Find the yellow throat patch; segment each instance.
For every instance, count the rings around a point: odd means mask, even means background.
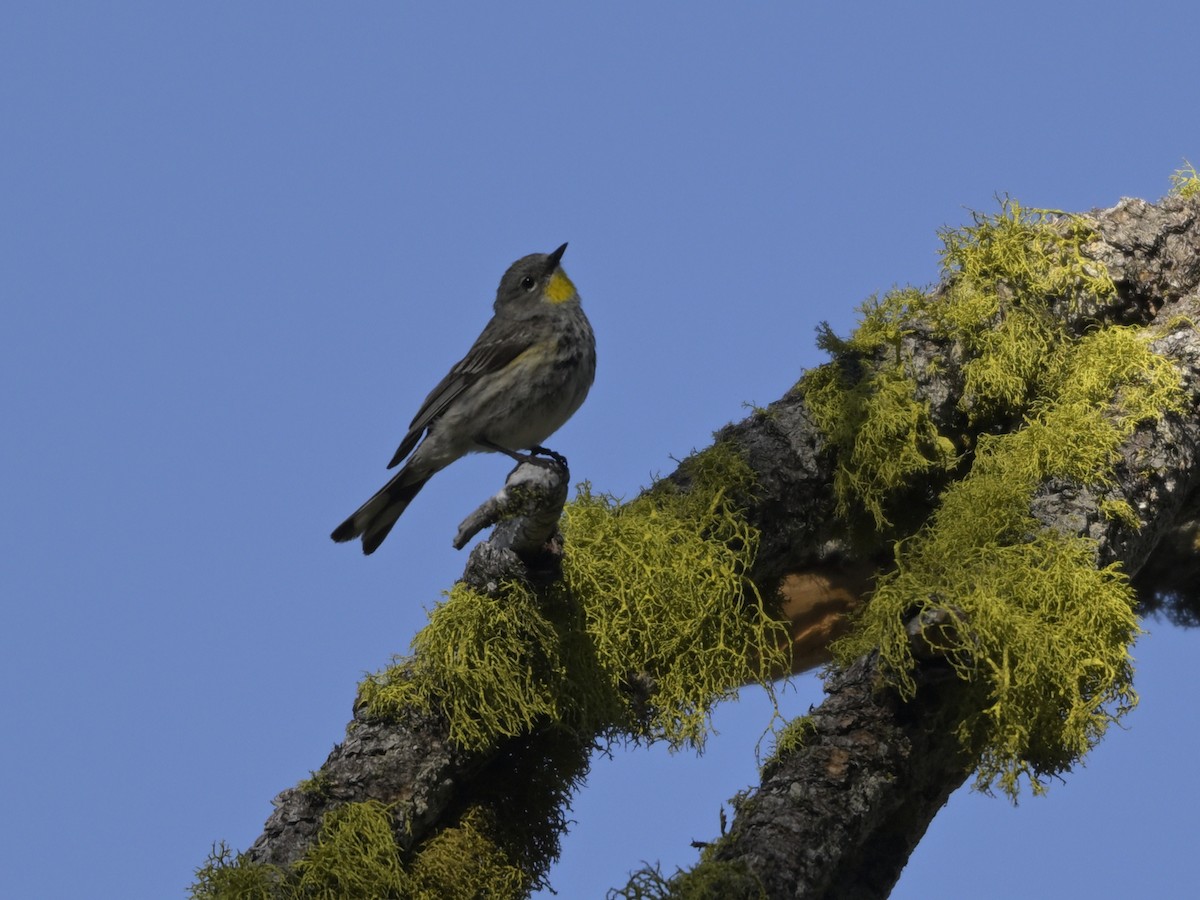
[[[551,303],[556,305],[567,301],[576,295],[576,289],[572,282],[561,269],[556,269],[545,289],[545,297]]]

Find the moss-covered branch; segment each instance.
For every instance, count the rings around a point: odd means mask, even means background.
[[[412,652],[362,683],[347,739],[311,778],[281,795],[264,835],[245,855],[218,854],[198,873],[197,897],[237,896],[248,891],[279,898],[322,896],[405,897],[519,897],[543,881],[557,850],[570,794],[584,775],[592,746],[611,738],[699,746],[706,736],[712,706],[750,681],[771,689],[773,676],[788,667],[788,631],[770,612],[750,577],[759,538],[742,513],[755,489],[752,474],[738,450],[719,444],[685,462],[689,484],[663,483],[627,504],[582,489],[563,515],[560,535],[544,537],[531,556],[505,549],[506,530],[474,550],[464,580],[454,586],[413,641]]]
[[[1133,700],[1128,648],[1136,633],[1134,585],[1177,611],[1190,600],[1159,572],[1195,559],[1200,415],[1200,198],[1187,199],[1186,178],[1175,195],[1156,205],[1133,201],[1085,217],[1031,212],[1012,204],[944,236],[946,277],[934,291],[899,290],[865,305],[861,327],[849,337],[821,336],[833,358],[771,406],[720,432],[715,443],[629,504],[582,489],[543,555],[523,559],[493,542],[477,546],[467,571],[404,658],[364,682],[348,737],[314,776],[284,795],[262,838],[241,858],[222,850],[199,874],[197,897],[519,896],[544,879],[564,825],[565,801],[584,775],[593,743],[615,737],[700,744],[712,704],[787,667],[788,630],[773,617],[785,577],[848,559],[879,572],[874,598],[840,647],[841,670],[828,682],[830,698],[809,720],[787,731],[756,792],[741,800],[731,831],[708,848],[696,869],[670,881],[647,871],[629,883],[622,896],[884,897],[943,799],[973,772],[1008,791],[1069,769]]]
[[[749,886],[723,896],[885,897],[924,830],[949,793],[971,774],[1014,793],[1023,775],[1039,790],[1045,777],[1068,770],[1133,701],[1128,649],[1137,632],[1132,574],[1142,590],[1179,610],[1188,599],[1160,574],[1172,565],[1196,571],[1196,498],[1200,477],[1200,256],[1200,202],[1172,196],[1156,206],[1133,200],[1087,218],[1024,217],[1012,206],[947,241],[947,280],[932,293],[900,292],[865,308],[863,329],[847,339],[825,338],[835,360],[761,417],[732,429],[754,446],[769,418],[813,422],[830,443],[836,506],[848,523],[852,554],[887,548],[888,558],[867,612],[838,652],[847,668],[827,683],[830,697],[765,769],[761,787],[740,804],[733,827],[669,893],[680,897],[708,866],[740,866]],[[940,651],[933,667],[914,658],[912,621],[936,609],[954,625],[927,629],[921,646]],[[972,259],[973,246],[1007,262]],[[1035,239],[1008,243],[1020,231]]]

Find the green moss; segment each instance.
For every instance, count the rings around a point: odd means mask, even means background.
[[[946,486],[928,522],[896,545],[896,571],[882,578],[856,629],[833,648],[842,664],[878,647],[894,682],[906,696],[915,691],[910,643],[903,623],[925,607],[956,610],[960,625],[925,636],[946,655],[962,678],[979,686],[978,707],[965,715],[959,733],[980,758],[978,786],[1016,794],[1021,776],[1028,776],[1035,790],[1081,757],[1134,701],[1128,648],[1138,632],[1130,586],[1116,567],[1097,567],[1094,542],[1045,528],[1033,516],[1031,505],[1037,489],[1053,478],[1099,490],[1101,514],[1138,526],[1134,509],[1119,496],[1105,496],[1120,447],[1138,425],[1178,407],[1178,374],[1168,361],[1151,352],[1147,335],[1136,328],[1109,326],[1070,334],[1062,323],[1063,309],[1103,308],[1115,290],[1107,274],[1080,252],[1092,235],[1082,219],[1054,220],[1007,203],[998,216],[976,216],[972,226],[943,234],[947,287],[938,296],[906,299],[893,315],[892,333],[923,327],[963,364],[964,443],[972,448],[958,480]],[[912,431],[871,429],[870,413],[847,422],[826,423],[838,404],[820,391],[846,364],[840,357],[809,385],[807,397],[838,455],[838,467],[867,472],[872,478],[842,478],[843,506],[858,504],[873,513],[901,488],[893,461],[912,453]],[[890,395],[918,391],[903,355],[876,355],[844,393],[856,395],[856,408],[869,410],[875,392],[885,393],[889,409],[901,404]],[[882,332],[872,312],[861,327],[870,336]]]
[[[484,750],[499,741],[547,725],[592,733],[615,715],[618,701],[603,678],[598,677],[582,629],[582,620],[565,604],[546,604],[527,586],[516,582],[504,585],[496,595],[479,594],[459,582],[430,616],[429,624],[413,639],[413,655],[360,684],[360,702],[365,704],[367,716],[396,718],[413,709],[441,709],[448,717],[451,739],[465,749]]]
[[[998,214],[974,213],[972,225],[941,231],[943,246],[940,254],[944,273],[957,285],[970,285],[976,292],[996,294],[998,311],[1018,303],[1065,300],[1075,309],[1084,298],[1115,298],[1115,286],[1103,266],[1086,256],[1083,251],[1095,238],[1095,232],[1084,217],[1068,216],[1053,210],[1023,208],[1015,201],[1005,199]],[[986,317],[973,317],[975,321],[986,321]]]
[[[527,896],[530,880],[527,874],[509,862],[509,858],[497,845],[492,835],[498,830],[493,815],[474,807],[464,815],[457,826],[443,831],[427,842],[415,859],[408,876],[409,896],[423,900],[474,900],[478,898],[492,900],[514,900]]]
[[[375,800],[345,805],[326,814],[316,841],[296,864],[287,870],[250,863],[242,856],[235,857],[224,844],[214,849],[206,866],[199,870],[190,895],[197,900],[476,900],[514,900],[527,895],[533,879],[512,862],[493,836],[499,831],[494,815],[479,807],[469,808],[454,826],[445,829],[426,841],[406,866],[395,842],[388,808]]]
[[[842,367],[830,364],[811,371],[802,382],[808,407],[822,433],[835,448],[838,458],[834,479],[839,515],[850,519],[859,509],[868,513],[877,529],[890,527],[891,506],[897,495],[923,477],[952,467],[956,457],[954,444],[937,432],[927,402],[916,398],[911,374],[901,362],[889,362],[877,368],[864,368],[850,378]]]
[[[770,687],[771,673],[787,669],[790,644],[786,627],[771,616],[748,576],[760,538],[740,511],[754,488],[754,475],[740,453],[721,443],[684,461],[676,478],[660,482],[626,505],[581,486],[576,499],[567,505],[562,522],[567,547],[561,586],[539,593],[523,583],[502,584],[493,596],[456,585],[412,643],[413,654],[361,683],[358,709],[368,718],[394,719],[436,711],[447,716],[451,740],[463,748],[483,752],[504,745],[470,793],[474,809],[503,811],[506,827],[494,840],[500,875],[485,879],[496,897],[519,882],[523,891],[542,876],[557,852],[567,800],[585,770],[594,739],[619,735],[698,746],[704,741],[712,705],[753,680]],[[410,873],[424,885],[438,872],[440,896],[460,896],[446,878],[459,871],[463,892],[482,882],[457,866],[474,834],[444,832],[415,859]],[[437,846],[453,848],[439,856]]]
[[[743,864],[708,859],[691,870],[680,870],[669,878],[663,875],[659,865],[647,865],[631,874],[629,881],[622,888],[609,890],[606,895],[607,900],[765,900],[767,895],[760,881],[747,871]]]
[[[205,864],[196,870],[194,882],[188,893],[192,900],[272,900],[284,896],[281,891],[279,870],[272,866],[252,863],[243,856],[235,853],[222,841],[214,846]]]
[[[776,735],[772,757],[777,758],[783,757],[794,753],[801,749],[816,731],[812,718],[808,716],[800,716],[793,719]]]
[[[790,649],[785,626],[772,617],[748,576],[760,537],[742,516],[739,498],[753,490],[753,472],[733,447],[719,443],[681,463],[679,481],[664,481],[628,504],[592,492],[585,484],[566,510],[562,525],[569,549],[563,564],[564,583],[583,608],[597,663],[613,684],[627,684],[631,678],[653,687],[647,709],[626,691],[625,728],[635,736],[666,740],[675,745],[703,743],[713,704],[735,694],[740,685],[754,681],[770,687],[772,673],[787,666]]]
[[[310,777],[301,781],[297,787],[305,794],[318,798],[324,798],[328,791],[330,786],[329,780],[325,772],[314,771],[310,771]]]
[[[1171,175],[1171,188],[1170,193],[1184,198],[1190,198],[1200,193],[1200,174],[1185,158],[1183,166]]]
[[[1078,309],[1082,303],[1103,305],[1115,298],[1115,286],[1105,270],[1081,252],[1094,235],[1082,217],[1055,217],[1050,211],[1025,209],[1007,200],[997,215],[975,214],[972,225],[943,232],[942,265],[948,284],[941,294],[927,295],[913,289],[895,290],[862,306],[860,325],[849,338],[838,339],[825,329],[818,342],[836,358],[806,375],[801,384],[809,410],[837,456],[834,480],[839,514],[852,522],[864,513],[877,531],[889,532],[898,511],[912,511],[912,488],[921,482],[936,488],[959,463],[962,434],[941,434],[918,385],[931,373],[919,370],[905,348],[905,337],[923,334],[941,338],[963,363],[960,406],[967,428],[980,431],[1019,416],[1041,390],[1041,381],[1067,337],[1057,309]],[[944,370],[946,360],[924,364]]]
[[[375,800],[345,805],[325,814],[318,839],[295,865],[292,875],[295,896],[315,900],[400,900],[410,896],[406,875],[401,866],[387,807]]]
[[[565,510],[562,527],[569,548],[563,563],[563,594],[540,595],[521,583],[504,585],[496,596],[486,596],[457,584],[413,642],[413,655],[363,682],[359,697],[368,716],[398,718],[413,710],[442,709],[448,716],[452,739],[464,748],[482,750],[501,740],[549,726],[588,736],[618,733],[697,746],[703,742],[712,705],[750,681],[770,685],[771,673],[787,667],[789,646],[785,627],[772,618],[748,577],[760,537],[742,516],[738,499],[753,490],[753,471],[731,447],[720,443],[682,463],[680,481],[663,481],[629,504],[592,492],[586,483]],[[650,698],[630,689],[632,682],[652,688]]]

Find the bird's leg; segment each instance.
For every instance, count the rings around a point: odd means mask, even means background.
[[[504,454],[518,463],[523,463],[527,462],[532,458],[532,454],[522,454],[497,444],[483,437],[477,437],[475,440],[480,446],[492,451]]]
[[[523,454],[504,447],[482,437],[476,437],[476,443],[489,450],[501,453],[509,457],[518,463],[528,463],[538,456],[547,456],[564,469],[569,468],[566,458],[557,452],[541,446],[532,447],[529,454]]]

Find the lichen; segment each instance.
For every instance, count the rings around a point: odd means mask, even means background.
[[[1183,166],[1171,175],[1171,186],[1170,194],[1186,198],[1190,198],[1200,193],[1200,174],[1185,158]]]
[[[294,896],[315,900],[405,900],[411,895],[406,875],[401,865],[387,807],[376,800],[343,805],[328,812],[323,819],[318,839],[294,866],[289,881]]]
[[[242,854],[236,854],[224,841],[214,845],[205,864],[196,870],[194,882],[189,891],[189,897],[193,900],[277,900],[285,896],[280,881],[281,873],[277,868],[268,865],[252,863]]]
[[[461,583],[455,585],[412,642],[412,654],[361,683],[359,697],[370,717],[398,718],[411,709],[439,709],[447,716],[451,740],[467,749],[483,751],[500,741],[546,725],[592,734],[615,716],[618,702],[610,687],[599,674],[582,634],[582,621],[567,604],[547,604],[526,584],[511,581],[493,595],[477,592]]]
[[[495,837],[499,829],[494,815],[479,807],[469,808],[456,823],[428,839],[406,863],[395,842],[389,808],[376,800],[343,805],[325,814],[317,838],[299,861],[286,869],[249,862],[243,855],[235,856],[224,843],[215,847],[206,865],[199,870],[190,895],[197,900],[477,900],[516,900],[527,895],[533,880],[527,872],[512,864]]]
[[[961,461],[962,435],[941,433],[920,387],[922,380],[945,368],[949,359],[924,363],[921,371],[904,345],[910,336],[931,334],[948,343],[963,360],[960,410],[966,418],[966,430],[983,430],[1019,415],[1038,393],[1040,379],[1067,338],[1060,309],[1077,310],[1084,302],[1102,307],[1115,297],[1115,286],[1104,268],[1082,253],[1094,235],[1084,218],[1056,216],[1047,210],[1028,210],[1007,199],[997,215],[974,214],[972,225],[942,232],[941,259],[946,286],[941,293],[927,294],[912,288],[896,289],[860,307],[860,324],[849,338],[837,338],[825,326],[817,343],[836,357],[833,362],[810,371],[800,383],[812,417],[838,457],[833,479],[839,514],[848,521],[866,513],[877,531],[890,534],[899,510],[912,512],[910,493],[916,483],[938,485]]]
[[[314,798],[321,799],[327,796],[331,783],[326,773],[322,771],[310,771],[310,777],[301,781],[297,786],[300,791]]]
[[[1033,498],[1049,481],[1072,482],[1097,490],[1102,514],[1133,527],[1137,515],[1122,497],[1109,494],[1120,447],[1138,425],[1177,407],[1178,372],[1150,349],[1148,335],[1132,327],[1068,328],[1063,313],[1100,310],[1115,296],[1111,278],[1082,252],[1093,236],[1083,218],[1058,218],[1006,201],[997,216],[975,216],[972,226],[942,233],[946,283],[938,293],[897,292],[867,310],[859,330],[844,342],[824,341],[836,359],[805,379],[806,399],[837,457],[840,508],[869,511],[881,528],[920,464],[901,476],[895,463],[951,437],[938,433],[921,402],[920,373],[904,348],[904,337],[919,334],[945,354],[926,366],[960,369],[963,387],[954,426],[958,455],[951,480],[941,486],[930,516],[911,533],[897,535],[894,570],[881,578],[854,631],[833,646],[840,663],[879,648],[889,677],[906,697],[916,691],[910,641],[903,623],[925,608],[952,610],[958,626],[927,635],[963,678],[979,687],[977,707],[964,713],[959,731],[963,742],[979,756],[978,785],[1016,795],[1023,775],[1036,791],[1082,756],[1135,701],[1128,650],[1138,631],[1131,588],[1117,567],[1097,565],[1095,542],[1059,532],[1034,518]],[[910,412],[908,429],[895,427],[906,398]],[[950,458],[928,455],[927,476]]]
[[[494,900],[516,900],[527,895],[530,884],[530,877],[518,867],[511,864],[508,856],[497,844],[494,835],[498,827],[494,816],[478,808],[473,808],[466,813],[455,827],[445,829],[426,843],[413,862],[407,877],[409,895],[416,900],[474,900],[479,897]]]
[[[770,688],[772,673],[786,669],[790,647],[785,626],[774,618],[749,578],[760,535],[743,516],[739,500],[753,490],[753,471],[731,445],[719,443],[682,462],[679,481],[663,481],[625,505],[584,485],[566,509],[562,525],[569,549],[563,563],[563,583],[583,608],[597,663],[612,683],[625,686],[632,677],[653,687],[647,710],[626,690],[625,732],[635,737],[666,740],[674,746],[703,744],[713,705],[753,681]]]
[[[940,253],[943,271],[954,287],[969,286],[973,293],[994,294],[997,312],[1021,303],[1066,301],[1070,309],[1078,309],[1082,300],[1115,298],[1115,286],[1104,267],[1084,253],[1096,235],[1087,218],[1049,210],[1022,207],[1016,200],[1004,199],[998,214],[972,213],[972,225],[941,230],[942,247]],[[964,320],[969,327],[988,318],[973,315]],[[946,313],[957,313],[952,304],[945,307]]]
[[[811,716],[798,716],[786,724],[775,736],[773,752],[770,757],[777,759],[793,754],[802,748],[805,744],[816,732],[816,727]]]
[[[631,874],[626,884],[620,888],[610,889],[606,894],[606,900],[730,900],[734,898],[741,900],[766,900],[767,894],[761,882],[740,862],[720,861],[708,858],[691,870],[678,870],[670,877],[663,875],[660,864],[646,865]]]
[[[567,800],[587,767],[587,752],[597,737],[666,740],[674,746],[703,745],[713,705],[750,681],[770,687],[773,673],[788,669],[790,645],[786,626],[775,619],[749,577],[760,537],[741,511],[754,489],[753,471],[735,448],[720,443],[683,461],[675,478],[658,482],[629,504],[594,492],[585,483],[566,507],[561,525],[566,544],[560,585],[539,591],[522,582],[505,583],[489,594],[456,584],[412,642],[412,653],[361,683],[358,707],[361,717],[402,721],[409,715],[434,713],[446,717],[451,741],[467,750],[485,753],[503,744],[507,751],[491,764],[513,769],[492,771],[467,791],[478,810],[508,810],[503,839],[493,839],[500,858],[528,885],[540,879],[556,853]],[[438,837],[419,853],[410,872],[435,871],[425,860]]]
[[[859,508],[869,514],[877,529],[890,527],[891,506],[898,493],[930,473],[950,469],[957,458],[953,443],[938,433],[927,401],[918,398],[913,389],[913,375],[904,360],[889,353],[884,364],[872,367],[830,364],[811,371],[802,382],[808,407],[819,429],[836,449],[838,461],[833,478],[839,515],[850,518]],[[882,349],[892,341],[893,310],[906,302],[900,295],[889,294],[883,301],[864,307],[864,327],[869,333],[851,339],[844,348],[852,354],[870,354]]]
[[[640,868],[631,872],[626,884],[619,888],[610,889],[606,894],[607,900],[766,900],[767,894],[761,879],[751,871],[744,860],[731,860],[722,858],[732,837],[726,830],[726,816],[722,807],[720,821],[721,835],[714,840],[703,844],[697,864],[689,869],[678,868],[671,876],[664,875],[661,864],[644,862]],[[729,800],[736,815],[741,814],[741,809],[750,796],[750,792],[740,792]]]
[[[469,749],[483,749],[502,739],[548,725],[580,733],[666,740],[675,746],[703,744],[713,705],[748,682],[771,683],[772,673],[787,668],[789,647],[785,627],[772,616],[748,576],[759,541],[758,532],[745,521],[738,499],[753,489],[750,467],[730,446],[718,444],[681,464],[682,483],[663,480],[629,504],[595,492],[585,483],[566,508],[561,526],[569,549],[563,561],[562,592],[543,597],[521,583],[508,584],[492,598],[458,584],[413,642],[413,654],[362,683],[359,696],[369,716],[396,717],[411,709],[442,709],[448,716],[453,741]],[[650,697],[630,689],[634,681],[651,689]]]

